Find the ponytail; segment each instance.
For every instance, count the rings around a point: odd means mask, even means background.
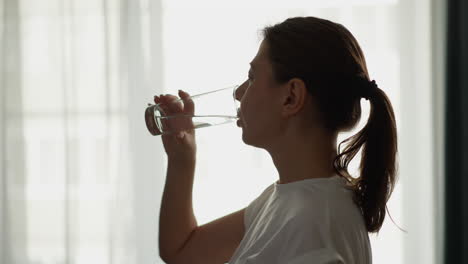
[[[386,204],[394,188],[396,180],[397,133],[394,112],[389,99],[384,92],[376,86],[369,95],[370,109],[370,114],[368,122],[362,130],[355,135],[345,140],[339,144],[338,151],[338,155],[334,161],[334,166],[338,173],[350,181],[354,192],[354,201],[360,209],[363,216],[368,232],[378,232],[382,226],[386,213]],[[360,177],[356,178],[341,174],[341,172],[347,172],[347,166],[361,148],[363,148],[359,167]],[[348,142],[350,142],[346,147],[342,153],[340,153],[341,144]]]

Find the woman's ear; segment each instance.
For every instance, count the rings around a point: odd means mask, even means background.
[[[294,79],[289,80],[284,90],[283,103],[283,108],[282,113],[284,117],[287,117],[295,115],[300,112],[303,107],[304,109],[308,94],[307,88],[305,84],[301,79],[297,78],[292,78]]]

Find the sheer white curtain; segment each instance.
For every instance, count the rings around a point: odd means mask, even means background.
[[[160,202],[166,170],[166,158],[160,139],[149,134],[144,124],[143,111],[155,94],[166,93],[176,94],[178,88],[193,94],[238,83],[246,78],[249,62],[255,55],[260,40],[256,32],[266,25],[279,22],[290,16],[309,15],[331,19],[347,26],[360,42],[366,56],[371,77],[384,89],[394,104],[402,147],[400,151],[400,181],[389,204],[390,213],[397,224],[410,232],[404,234],[387,218],[379,236],[371,235],[374,263],[434,263],[433,220],[422,221],[434,212],[431,207],[433,176],[422,163],[432,150],[429,139],[430,117],[425,111],[430,105],[429,69],[426,60],[416,60],[429,55],[429,46],[420,41],[426,40],[429,24],[428,0],[287,1],[270,1],[94,0],[1,0],[0,51],[0,263],[10,264],[89,263],[162,263],[158,256],[157,233]],[[267,152],[243,144],[240,129],[233,124],[201,129],[197,132],[198,153],[194,191],[194,210],[200,225],[244,207],[278,176]],[[356,132],[364,125],[368,112],[367,101],[363,100],[363,121],[352,133],[340,135],[340,141]],[[357,172],[358,155],[351,165],[351,172]],[[418,107],[414,107],[414,98],[414,93],[418,93]],[[416,92],[408,92],[414,83],[418,85]],[[414,144],[427,146],[423,149],[415,148]]]
[[[148,263],[157,258],[156,220],[159,195],[157,175],[162,178],[162,150],[157,141],[147,133],[143,120],[143,110],[151,95],[148,91],[155,92],[161,89],[160,67],[161,59],[159,1],[154,1],[145,7],[141,1],[86,0],[2,0],[1,5],[1,46],[0,165],[1,170],[0,209],[0,263]],[[154,13],[151,23],[154,34],[149,36],[142,29],[150,11]]]

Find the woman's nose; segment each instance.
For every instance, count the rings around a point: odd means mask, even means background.
[[[246,87],[247,85],[248,80],[247,80],[239,86],[236,90],[235,95],[236,100],[241,101],[243,95]]]

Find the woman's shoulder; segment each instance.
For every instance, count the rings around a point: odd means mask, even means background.
[[[335,215],[339,212],[345,214],[356,209],[353,200],[353,195],[351,191],[346,188],[346,184],[344,179],[338,179],[336,178],[332,181],[322,185],[310,184],[311,185],[305,184],[283,196],[282,201],[282,206],[298,219],[306,219],[306,221],[319,220],[325,220],[324,217],[336,217]]]

